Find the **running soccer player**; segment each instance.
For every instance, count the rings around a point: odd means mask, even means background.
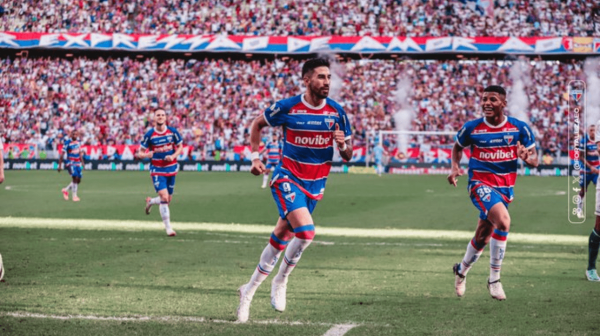
[[[255,119],[251,127],[250,138],[252,150],[252,164],[251,173],[257,176],[264,173],[266,169],[259,157],[260,130],[268,126],[274,127],[282,126],[284,140],[282,159],[274,171],[271,186],[272,194],[279,211],[279,217],[269,242],[261,254],[258,265],[249,281],[238,289],[240,296],[240,302],[237,312],[237,317],[240,322],[248,321],[251,301],[256,290],[272,271],[283,250],[286,249],[279,271],[272,282],[271,293],[271,304],[276,311],[284,311],[286,306],[286,292],[288,277],[299,261],[303,252],[311,243],[315,234],[314,222],[311,215],[318,201],[322,198],[334,153],[334,143],[343,159],[350,160],[352,156],[351,130],[345,112],[339,104],[328,98],[331,77],[328,61],[323,59],[312,59],[305,62],[302,69],[302,77],[306,90],[304,94],[276,102]]]
[[[78,130],[75,129],[71,132],[70,137],[65,139],[63,143],[62,153],[59,157],[58,170],[60,174],[63,161],[63,156],[66,155],[65,167],[72,178],[71,184],[61,190],[64,200],[69,201],[69,191],[71,191],[73,202],[79,202],[80,200],[77,194],[79,184],[81,183],[83,166],[83,152],[79,140],[80,135]]]
[[[265,150],[267,158],[267,162],[266,169],[263,176],[263,182],[261,188],[266,188],[268,180],[269,174],[271,171],[273,169],[279,164],[281,152],[281,145],[277,135],[273,135],[271,141],[265,146]]]
[[[513,200],[513,188],[517,175],[517,159],[519,158],[532,167],[538,167],[538,159],[535,148],[535,141],[533,133],[527,124],[515,118],[503,114],[506,104],[506,92],[502,87],[494,85],[484,89],[481,101],[481,105],[484,117],[465,123],[457,135],[457,140],[452,152],[452,170],[447,178],[450,184],[457,186],[457,177],[461,175],[459,164],[464,147],[471,146],[472,155],[469,161],[469,171],[468,188],[471,200],[480,213],[479,219],[474,238],[468,244],[466,253],[461,263],[454,264],[455,284],[456,293],[460,298],[464,295],[466,287],[466,275],[482,253],[485,246],[490,242],[490,275],[486,284],[493,299],[505,300],[506,296],[500,281],[500,272],[506,249],[507,239],[511,223],[507,205]]]
[[[593,180],[596,186],[595,215],[595,226],[590,235],[588,243],[588,266],[586,272],[586,276],[589,281],[598,282],[600,281],[596,268],[596,262],[600,245],[600,189],[597,184],[599,163],[598,149],[597,145],[600,140],[600,120],[597,125],[590,127],[588,135],[585,140],[588,140],[596,141],[593,146],[586,141],[585,152],[585,158],[582,153],[581,157],[585,159],[585,169],[590,168],[588,172],[586,169],[586,180],[584,185],[582,180],[580,180],[581,191],[588,188],[587,187],[589,180]],[[587,156],[589,152],[592,156]],[[585,184],[586,188],[582,188]],[[595,172],[592,168],[595,167]],[[596,174],[595,177],[591,174]],[[583,201],[579,204],[583,204]]]
[[[584,198],[591,181],[597,188],[598,174],[598,168],[600,164],[599,159],[598,147],[596,143],[595,133],[597,128],[594,124],[588,127],[588,132],[581,141],[580,145],[581,151],[580,158],[581,165],[585,173],[581,176],[579,185],[580,187],[579,195],[581,198],[581,202],[577,204],[577,216],[580,218],[584,218],[583,210]]]
[[[169,204],[172,199],[172,195],[174,191],[175,181],[179,166],[177,162],[177,158],[181,153],[183,149],[181,136],[175,128],[166,125],[166,113],[164,109],[159,108],[154,111],[154,117],[155,127],[150,129],[144,136],[137,154],[138,159],[151,158],[150,174],[152,179],[153,184],[158,196],[153,198],[147,196],[145,209],[146,215],[150,214],[152,205],[159,204],[159,208],[161,216],[166,232],[168,236],[176,236],[176,232],[172,228],[170,222],[170,215]]]

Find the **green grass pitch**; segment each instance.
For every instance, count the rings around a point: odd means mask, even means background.
[[[252,304],[250,324],[233,324],[238,300],[236,289],[249,278],[268,239],[268,234],[178,229],[177,222],[200,222],[273,225],[278,215],[269,190],[260,189],[261,179],[242,173],[179,173],[171,214],[178,237],[166,237],[156,208],[150,216],[143,214],[144,198],[155,194],[147,172],[85,172],[79,193],[81,203],[65,202],[59,190],[68,183],[68,175],[38,171],[6,171],[6,181],[0,187],[0,218],[12,217],[72,219],[132,220],[148,222],[148,230],[98,230],[35,228],[0,223],[0,249],[6,268],[5,282],[0,283],[0,335],[323,335],[336,325],[355,324],[345,335],[598,335],[597,319],[600,285],[584,279],[587,256],[586,238],[593,226],[594,217],[591,209],[584,225],[572,225],[567,222],[566,178],[519,178],[515,190],[516,198],[510,209],[512,220],[511,233],[571,235],[581,237],[583,244],[510,243],[510,235],[501,278],[509,300],[500,303],[491,299],[485,285],[489,264],[488,249],[469,274],[466,297],[459,299],[454,295],[452,265],[461,260],[468,240],[319,236],[319,228],[416,229],[447,231],[474,231],[478,214],[467,196],[465,176],[460,178],[458,188],[449,187],[444,176],[393,176],[331,175],[325,195],[314,212],[317,235],[290,278],[288,289],[288,309],[283,313],[274,312],[269,303],[270,277],[259,289]],[[593,197],[587,197],[588,208],[593,209]]]

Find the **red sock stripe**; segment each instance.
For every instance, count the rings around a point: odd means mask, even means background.
[[[470,242],[472,247],[476,249],[478,251],[482,251],[485,247],[485,245],[481,248],[478,247],[475,242],[473,238]]]
[[[305,232],[301,232],[295,233],[295,237],[301,239],[311,240],[313,239],[315,235],[315,231],[303,231]]]
[[[280,243],[276,242],[273,238],[270,238],[270,243],[272,246],[278,250],[282,251],[283,250],[286,248],[286,245],[278,244]]]
[[[507,236],[502,236],[494,232],[491,237],[493,238],[491,239],[495,239],[501,241],[505,241],[507,240]]]

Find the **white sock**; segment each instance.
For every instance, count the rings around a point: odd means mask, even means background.
[[[71,186],[72,191],[72,195],[75,197],[77,196],[78,186],[78,184],[76,183],[72,183],[72,188]]]
[[[474,237],[468,244],[467,249],[459,268],[459,273],[466,277],[468,272],[476,261],[478,260],[481,255],[483,251],[485,246],[477,246],[476,242]]]
[[[507,242],[506,240],[508,233],[497,229],[494,229],[490,243],[490,277],[489,281],[492,282],[500,279],[500,273],[502,262],[504,258]]]
[[[288,281],[284,278],[287,278],[293,270],[300,259],[302,253],[311,243],[313,239],[303,239],[296,237],[289,243],[285,253],[283,262],[281,262],[279,270],[277,275],[274,281]]]
[[[266,186],[268,181],[269,175],[270,174],[264,174],[263,177],[263,186]]]
[[[149,204],[153,205],[160,204],[160,198],[158,195],[157,197],[151,198]]]
[[[262,253],[258,264],[245,290],[246,295],[253,295],[260,285],[269,275],[274,268],[283,250],[278,250],[269,243],[265,248]]]
[[[69,184],[67,187],[63,188],[67,191],[71,190],[73,183],[72,182],[70,183]]]
[[[577,204],[577,209],[581,211],[582,211],[584,202],[585,202],[585,194],[582,198],[581,196],[581,202]]]
[[[159,207],[160,212],[162,220],[164,225],[167,230],[171,229],[170,220],[170,212],[169,208],[168,203],[161,203]]]

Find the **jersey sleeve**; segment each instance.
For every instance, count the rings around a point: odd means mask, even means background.
[[[70,140],[65,140],[63,143],[62,152],[64,153],[68,153],[68,148],[70,144]]]
[[[461,128],[458,132],[456,138],[456,143],[463,148],[471,145],[471,138],[470,136],[472,132],[472,128],[470,122],[466,122]]]
[[[284,124],[287,118],[287,110],[284,105],[280,102],[276,102],[264,111],[264,117],[266,121],[271,127],[280,126]]]
[[[151,132],[146,132],[148,133],[145,133],[140,144],[142,148],[147,149],[149,148],[150,144],[150,138]]]
[[[521,145],[525,146],[528,150],[535,147],[535,140],[533,132],[529,126],[525,123],[522,123],[520,129],[520,134],[519,138]]]
[[[341,122],[340,129],[344,131],[345,139],[346,140],[350,140],[352,135],[352,132],[350,122],[345,112],[341,106],[339,106],[338,109],[340,116]]]
[[[176,129],[172,128],[171,131],[173,132],[174,136],[174,141],[175,145],[181,145],[183,141],[181,136],[180,134]]]

